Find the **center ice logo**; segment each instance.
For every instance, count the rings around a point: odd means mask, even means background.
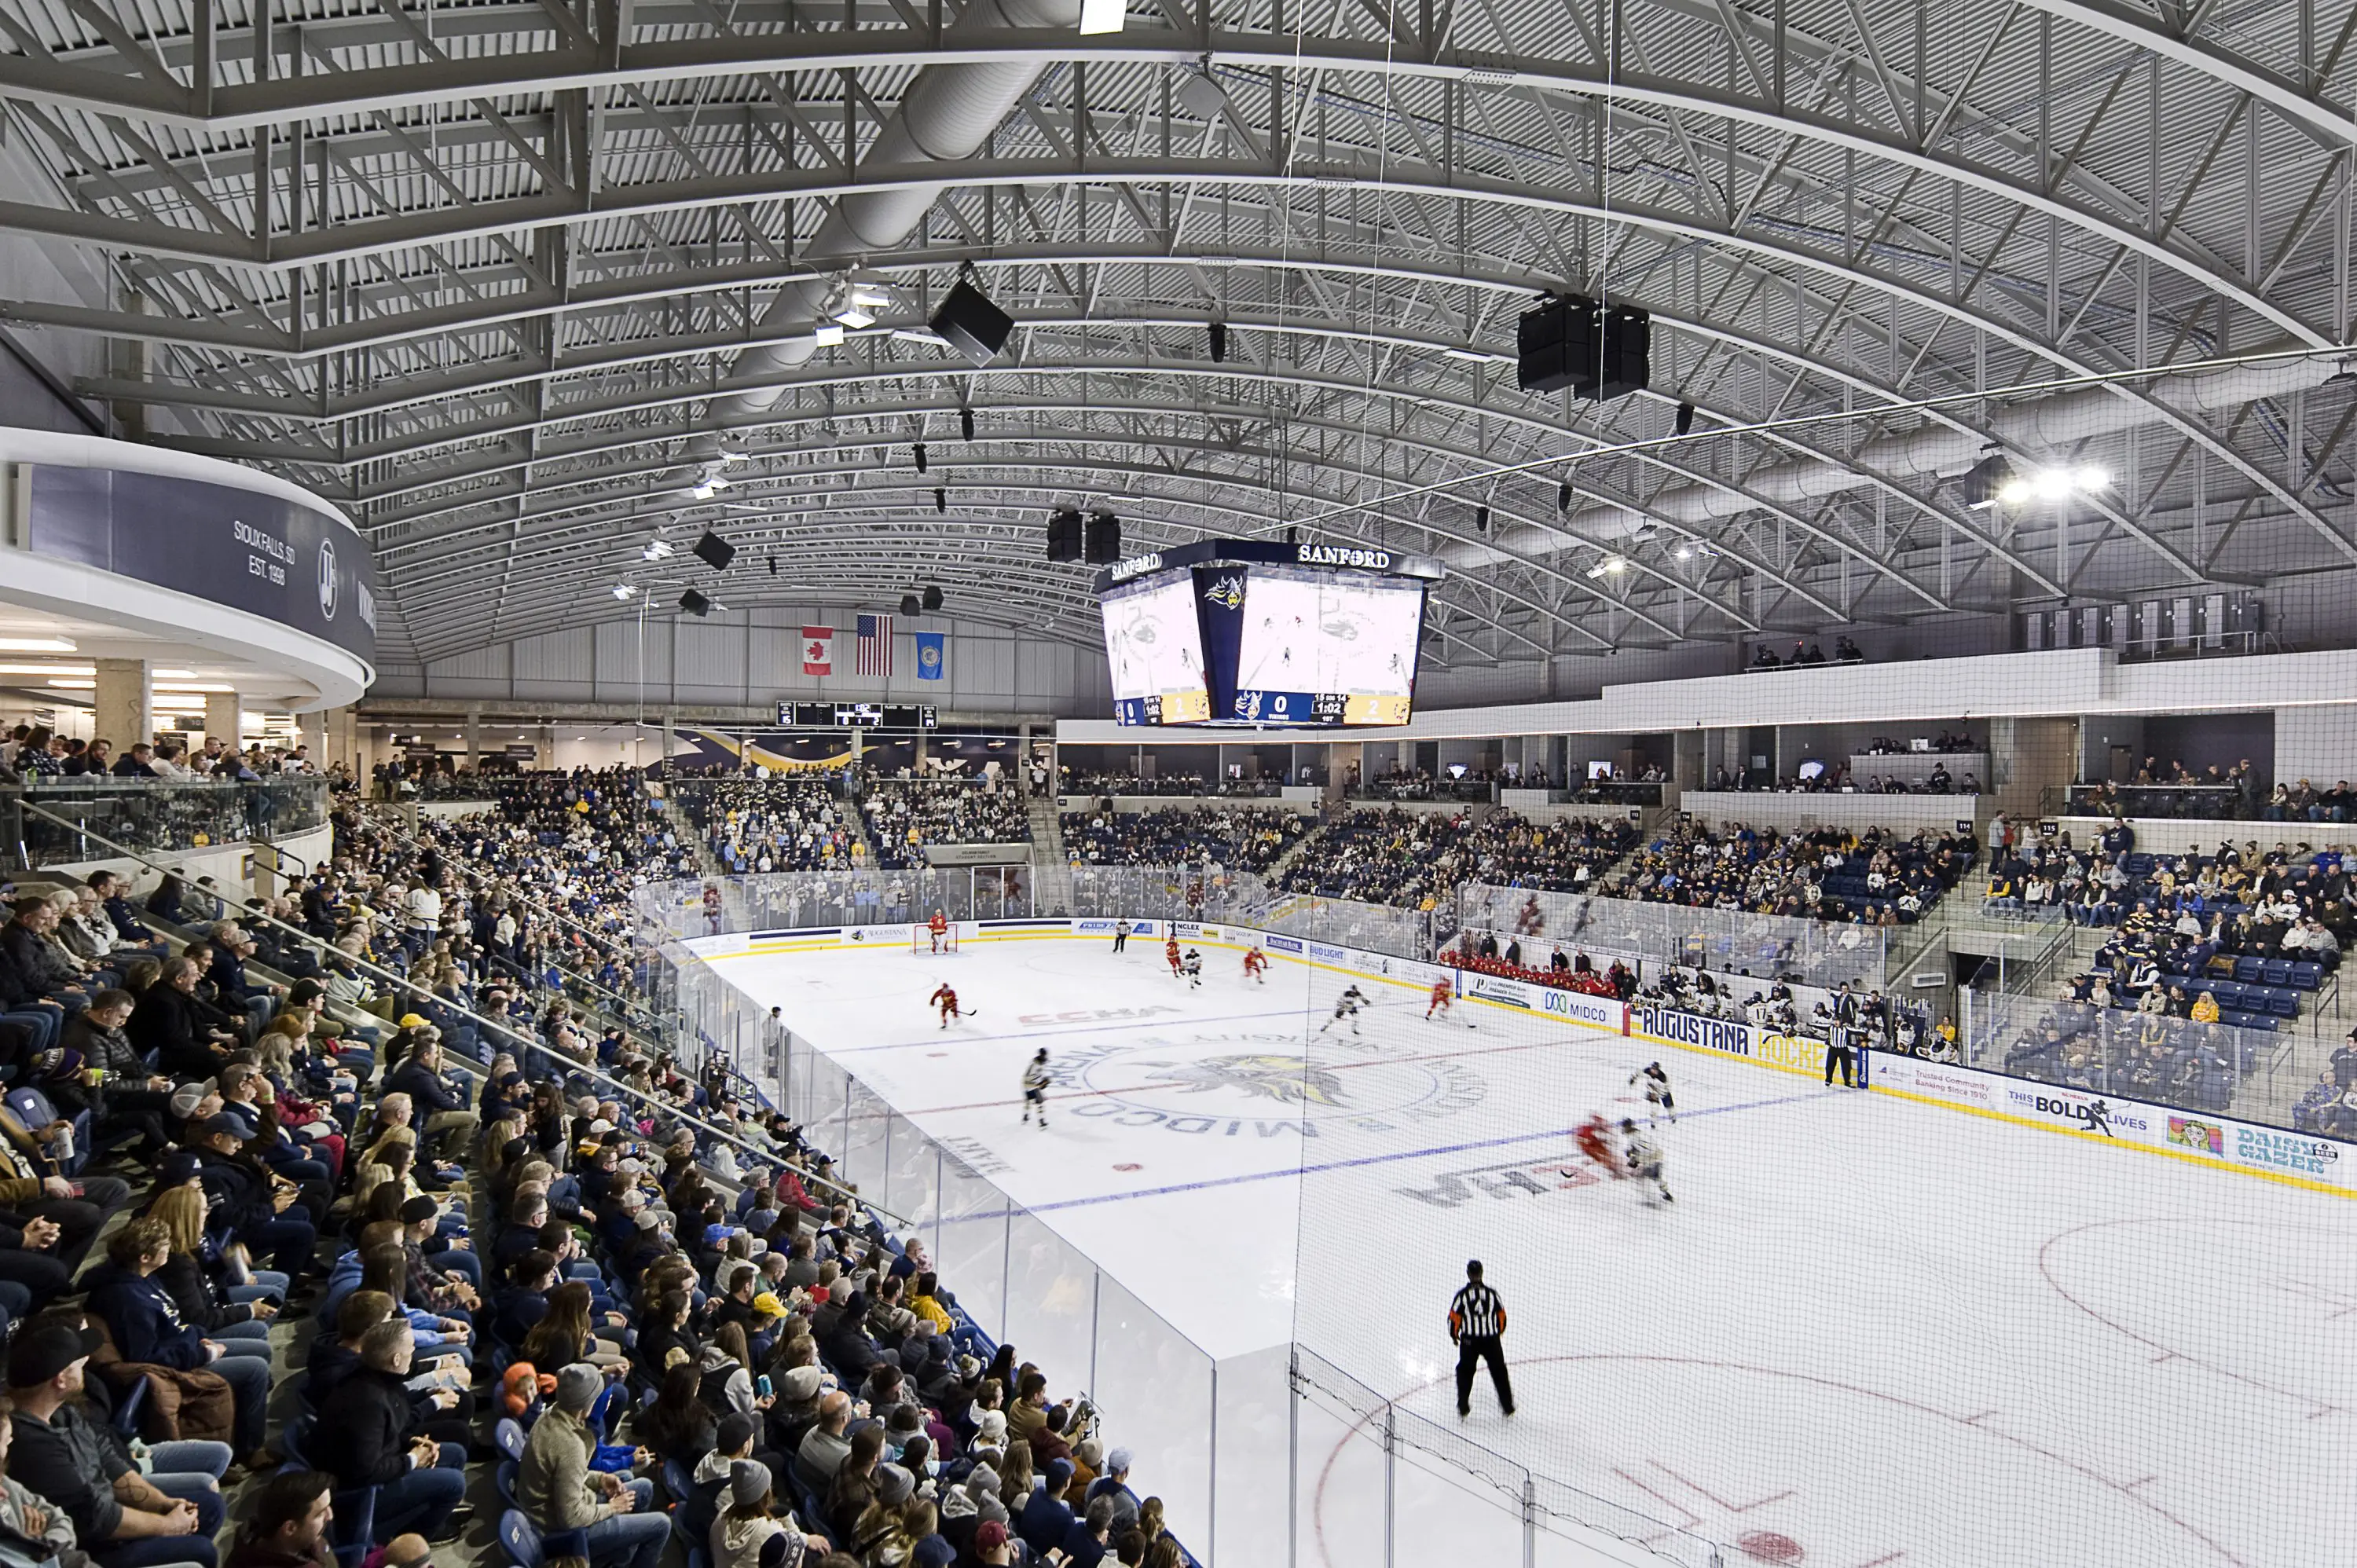
[[[1124,1127],[1228,1137],[1325,1136],[1343,1131],[1383,1133],[1448,1118],[1480,1106],[1490,1087],[1479,1071],[1459,1062],[1432,1059],[1369,1039],[1324,1044],[1315,1060],[1304,1061],[1298,1041],[1281,1034],[1243,1031],[1184,1036],[1171,1035],[1066,1052],[1050,1065],[1060,1088],[1080,1091],[1069,1114]]]
[[[1346,1109],[1348,1103],[1339,1075],[1328,1069],[1306,1067],[1299,1058],[1251,1054],[1211,1058],[1190,1063],[1140,1063],[1159,1072],[1147,1088],[1168,1087],[1197,1094],[1225,1089],[1238,1091],[1249,1098],[1265,1098],[1281,1102]]]

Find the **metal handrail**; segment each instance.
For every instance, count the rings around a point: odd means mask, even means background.
[[[567,1060],[567,1073],[595,1081],[746,1153],[764,1166],[780,1164],[778,1155],[688,1112],[656,1099],[593,1068]],[[371,961],[337,950],[309,931],[258,911],[243,911],[237,918],[241,923],[266,923],[307,947],[324,953],[333,951],[336,957],[388,983],[396,993],[424,993],[408,978]],[[527,1050],[547,1050],[538,1039],[449,1000],[434,996],[433,1001],[495,1034],[513,1041]],[[806,1172],[798,1173],[805,1186],[822,1186],[906,1229],[913,1222],[828,1178]],[[173,873],[141,852],[91,832],[91,839],[160,875]],[[472,1077],[488,1077],[483,1068],[453,1054],[445,1058]],[[69,824],[27,801],[24,809]]]

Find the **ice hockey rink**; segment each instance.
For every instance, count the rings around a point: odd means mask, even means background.
[[[1455,1024],[1426,1023],[1422,991],[1378,981],[1356,1040],[1337,1029],[1303,1047],[1347,979],[1280,957],[1265,987],[1243,982],[1236,950],[1211,946],[1200,991],[1168,978],[1156,941],[974,940],[942,960],[895,947],[715,957],[718,972],[1049,1226],[1215,1359],[1296,1341],[1413,1414],[1666,1530],[1601,1549],[1543,1535],[1540,1562],[1709,1562],[1695,1543],[1721,1542],[1726,1559],[1830,1564],[2285,1565],[2357,1562],[2357,1230],[2347,1198],[1881,1094],[1846,1092],[1759,1067],[1460,1001]],[[1313,1412],[1303,1417],[1297,1511],[1273,1517],[1268,1563],[1284,1563],[1286,1516],[1303,1563],[1520,1560],[1510,1508],[1427,1453],[1405,1455],[1389,1511],[1378,1434]],[[1627,1077],[1657,1056],[1674,1079],[1680,1120],[1661,1130],[1673,1206],[1577,1167],[1568,1133],[1592,1111],[1642,1116]],[[1467,1258],[1480,1256],[1506,1302],[1519,1414],[1503,1419],[1484,1380],[1458,1427],[1444,1315]],[[1044,1045],[1055,1077],[1048,1129],[1020,1124],[1020,1069]],[[946,978],[974,1015],[941,1029],[925,999]],[[1022,1346],[1066,1384],[1054,1347]]]

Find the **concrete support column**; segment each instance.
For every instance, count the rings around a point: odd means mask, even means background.
[[[242,711],[239,696],[234,693],[213,693],[206,695],[203,725],[205,737],[209,740],[218,738],[228,751],[239,748],[242,725]]]
[[[324,771],[329,762],[328,713],[324,710],[315,710],[297,716],[299,743],[305,749],[311,766],[316,769]]]
[[[482,712],[479,705],[469,707],[466,714],[463,736],[465,750],[465,766],[477,770],[481,768],[483,757],[482,731]]]
[[[1707,732],[1698,728],[1673,732],[1673,780],[1680,791],[1701,789],[1706,778]]]
[[[147,663],[144,660],[96,659],[92,738],[111,740],[117,756],[125,754],[133,745],[149,741],[152,734]]]
[[[2047,803],[2044,798],[2050,789],[2057,806],[2066,797],[2079,757],[2078,720],[2068,718],[1992,718],[1989,729],[1990,767],[1993,778],[1983,781],[1992,794],[1996,809],[2018,819],[2040,816]]]

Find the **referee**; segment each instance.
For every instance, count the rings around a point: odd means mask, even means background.
[[[1469,1398],[1477,1365],[1486,1359],[1503,1414],[1512,1416],[1515,1407],[1501,1344],[1501,1336],[1506,1324],[1506,1313],[1499,1295],[1483,1283],[1481,1262],[1470,1260],[1466,1266],[1468,1283],[1454,1295],[1448,1314],[1450,1337],[1459,1348],[1457,1370],[1458,1410],[1460,1419],[1469,1415]]]

